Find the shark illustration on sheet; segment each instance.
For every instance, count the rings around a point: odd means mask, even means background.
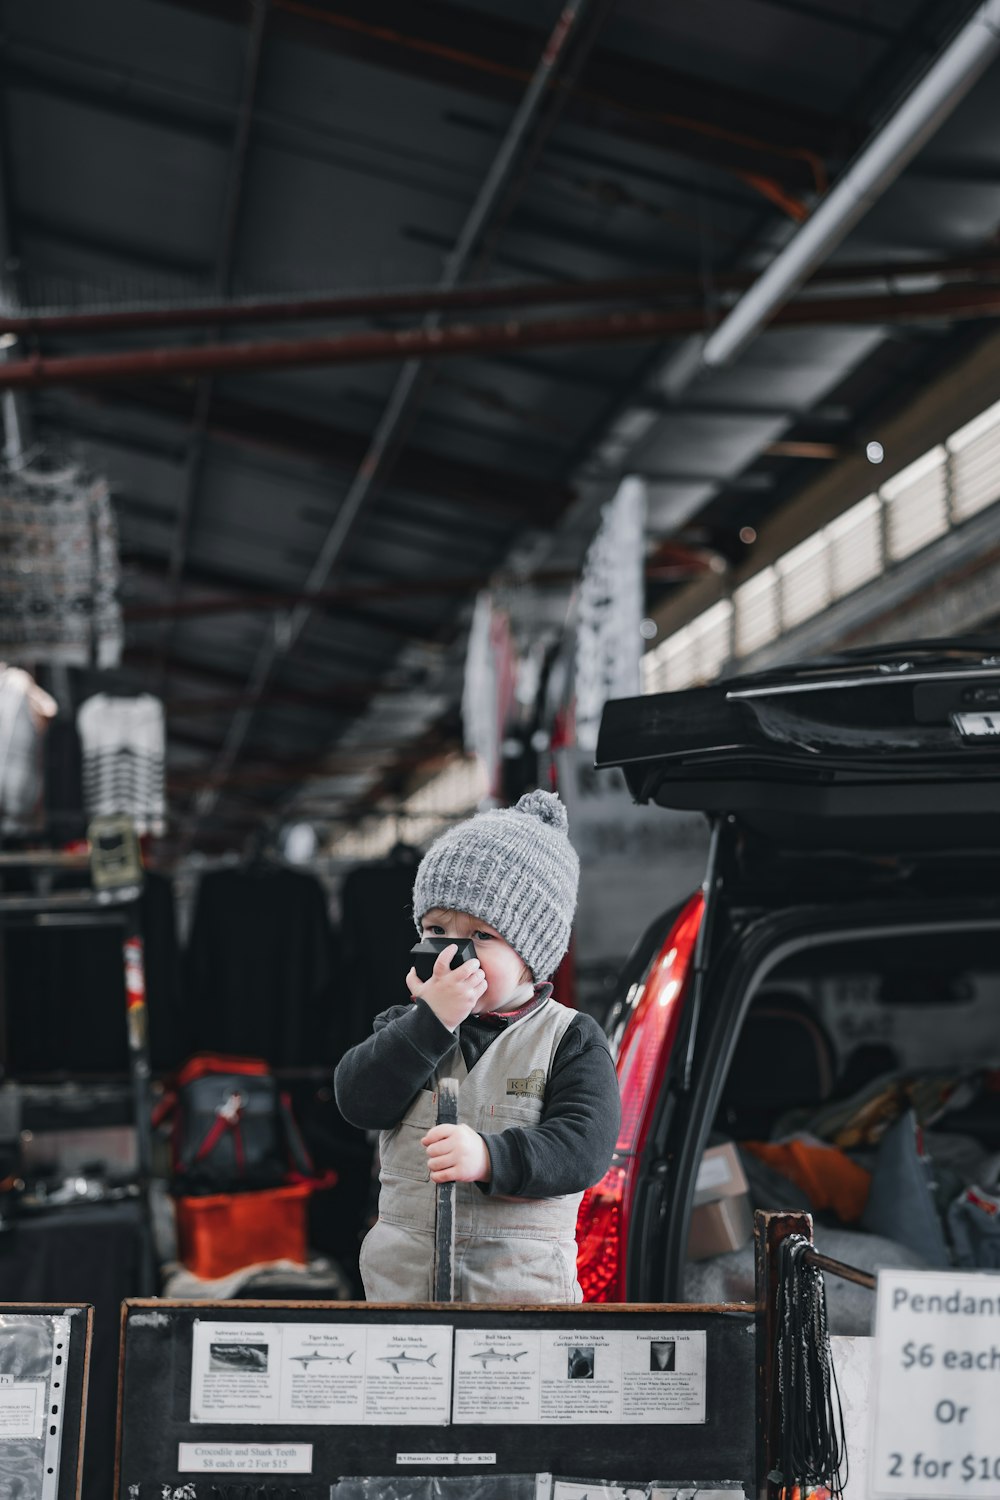
[[[485,1349],[471,1354],[468,1358],[482,1361],[482,1368],[485,1369],[489,1361],[516,1361],[528,1353],[527,1348],[514,1352],[498,1350],[492,1345]]]
[[[312,1363],[320,1361],[327,1362],[341,1362],[350,1363],[356,1351],[352,1350],[345,1355],[328,1355],[315,1351],[305,1354],[290,1356],[292,1360],[298,1362],[305,1368]]]
[[[430,1366],[434,1366],[434,1362],[437,1356],[437,1350],[424,1358],[411,1354],[408,1350],[403,1352],[378,1357],[380,1361],[391,1364],[396,1374],[399,1374],[399,1367],[424,1363]]]

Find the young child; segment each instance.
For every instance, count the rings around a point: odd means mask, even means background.
[[[336,1097],[343,1116],[357,1127],[380,1130],[380,1216],[361,1247],[361,1274],[370,1301],[431,1301],[437,1183],[456,1181],[456,1298],[470,1302],[569,1303],[582,1300],[576,1277],[575,1224],[582,1191],[602,1178],[611,1160],[620,1122],[619,1089],[606,1039],[596,1020],[552,1001],[549,979],[568,947],[580,866],[568,839],[566,811],[556,794],[533,790],[513,807],[480,814],[446,832],[434,843],[418,866],[413,895],[414,918],[421,934],[472,939],[478,956],[451,970],[454,945],[440,953],[431,978],[421,984],[412,968],[405,979],[412,998],[377,1015],[372,1036],[345,1054],[336,1071]],[[459,1084],[458,1125],[436,1125],[437,1080],[450,1074]]]

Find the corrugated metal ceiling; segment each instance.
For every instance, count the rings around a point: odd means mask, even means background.
[[[263,24],[259,70],[249,77],[250,0],[4,0],[5,185],[19,297],[32,306],[205,299],[228,287],[236,295],[434,285],[561,10],[558,3],[271,0]],[[405,432],[392,472],[369,500],[333,575],[348,599],[317,610],[294,650],[277,662],[215,806],[196,829],[206,848],[229,844],[309,776],[308,799],[340,817],[379,795],[389,766],[455,743],[460,649],[471,597],[413,593],[428,578],[489,576],[528,535],[546,537],[550,565],[575,567],[598,505],[624,467],[652,478],[651,540],[692,528],[724,557],[738,557],[740,523],[761,524],[815,473],[815,462],[765,452],[788,436],[851,445],[870,415],[936,375],[978,334],[978,324],[872,325],[854,310],[838,327],[771,329],[735,363],[671,401],[658,380],[670,344],[627,343],[442,361]],[[610,14],[473,279],[555,281],[680,272],[698,277],[707,327],[717,315],[716,277],[765,265],[811,204],[972,9],[949,0],[709,0],[678,7],[624,0]],[[199,775],[212,772],[276,614],[259,595],[302,588],[391,395],[400,366],[366,364],[163,381],[46,388],[29,397],[39,438],[83,453],[114,481],[131,606],[246,596],[245,612],[132,621],[120,688],[159,686],[167,698],[177,809],[190,813]],[[995,66],[850,238],[839,258],[886,262],[978,252],[994,243],[1000,219],[1000,90]],[[178,330],[42,340],[42,354],[193,343],[209,335]],[[369,768],[322,778],[323,764],[343,741],[372,748]],[[348,321],[346,328],[409,326],[413,318]],[[297,325],[251,330],[252,338],[310,332]],[[397,596],[350,597],[368,584],[397,588]]]

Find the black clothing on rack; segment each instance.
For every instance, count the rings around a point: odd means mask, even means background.
[[[54,719],[47,732],[44,742],[45,810],[48,840],[55,848],[86,835],[87,820],[83,806],[82,752],[76,723],[71,716],[60,714]]]
[[[129,1070],[121,927],[11,926],[4,934],[6,1031],[3,1062],[8,1075],[125,1073]],[[169,1071],[181,1060],[179,955],[172,884],[167,877],[148,871],[140,900],[140,923],[144,944],[151,1065],[155,1072]]]
[[[334,1009],[338,991],[336,942],[323,887],[315,877],[265,860],[247,867],[207,873],[197,891],[186,960],[186,1050],[223,1052],[264,1058],[274,1067],[315,1066],[335,1060]]]

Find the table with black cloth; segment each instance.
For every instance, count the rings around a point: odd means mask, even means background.
[[[139,1295],[142,1245],[142,1221],[139,1203],[131,1201],[58,1209],[16,1219],[0,1233],[0,1302],[93,1304],[95,1311],[87,1413],[83,1494],[89,1497],[112,1496],[113,1482],[120,1310],[122,1299]]]

